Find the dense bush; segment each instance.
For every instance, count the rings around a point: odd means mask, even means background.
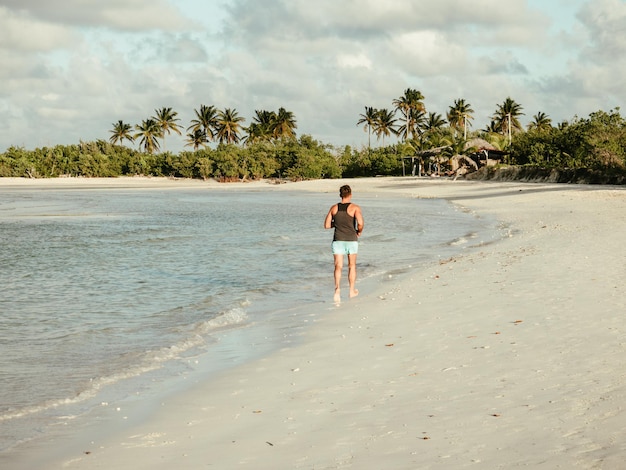
[[[154,154],[135,150],[101,141],[49,148],[45,147],[31,151],[20,148],[12,147],[0,156],[0,177],[31,177],[36,178],[66,176],[103,177],[144,175],[189,178],[214,178],[221,181],[283,177],[302,179],[341,178],[341,170],[337,159],[329,146],[325,146],[305,135],[298,139],[283,139],[273,142],[263,141],[244,146],[232,144],[220,144],[214,149],[201,149],[194,151],[183,151],[177,154],[169,152]]]
[[[397,176],[402,175],[402,157],[406,154],[401,145],[393,145],[385,147],[370,149],[354,150],[347,146],[339,158],[343,172],[343,177],[362,177],[382,175],[387,176]]]
[[[542,130],[531,130],[527,132],[516,134],[511,147],[511,154],[514,164],[536,166],[544,168],[565,169],[587,168],[595,170],[618,171],[626,170],[626,122],[617,111],[605,112],[599,111],[591,114],[588,119],[576,119],[571,123],[563,123],[559,127]]]

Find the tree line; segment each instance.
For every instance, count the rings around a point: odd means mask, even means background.
[[[195,116],[187,128],[186,141],[186,146],[191,146],[195,150],[206,147],[210,142],[217,142],[221,144],[236,144],[242,141],[242,133],[247,133],[243,137],[244,143],[251,144],[256,142],[277,140],[295,137],[296,121],[293,113],[281,107],[277,112],[265,110],[256,110],[252,123],[247,128],[241,124],[245,119],[233,108],[218,109],[214,106],[201,104],[199,108],[194,110]],[[168,106],[156,110],[154,115],[133,126],[121,120],[113,124],[109,141],[114,144],[121,144],[126,140],[132,143],[138,140],[145,152],[150,153],[160,150],[160,138],[165,144],[165,137],[173,132],[182,135],[182,129],[179,123],[178,113]]]
[[[539,111],[525,129],[520,122],[524,107],[509,97],[497,105],[488,125],[484,129],[472,130],[474,111],[468,101],[459,97],[443,114],[427,111],[424,94],[408,87],[400,97],[391,100],[392,107],[380,109],[369,106],[354,121],[368,133],[368,147],[355,149],[348,146],[336,147],[317,141],[310,135],[296,136],[297,122],[294,114],[281,107],[278,111],[256,110],[249,127],[235,109],[202,105],[194,111],[194,117],[186,128],[181,125],[178,113],[170,108],[155,109],[154,115],[133,126],[121,120],[113,123],[108,139],[27,150],[13,146],[0,155],[0,176],[35,177],[77,176],[100,177],[143,175],[214,179],[222,181],[269,178],[309,179],[403,174],[403,157],[420,156],[423,150],[440,149],[439,163],[458,155],[471,155],[478,150],[472,143],[479,139],[506,154],[506,163],[546,168],[589,168],[601,171],[626,173],[626,122],[617,108],[608,112],[598,111],[585,118],[577,117],[554,125],[547,114]],[[172,133],[181,134],[186,129],[186,146],[192,148],[175,154],[166,150],[166,137]],[[373,149],[372,136],[383,143]],[[126,147],[125,142],[139,144],[137,149]],[[394,143],[384,140],[395,137]]]

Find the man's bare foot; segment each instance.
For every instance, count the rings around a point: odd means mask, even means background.
[[[358,296],[359,292],[357,289],[355,289],[351,291],[349,297],[352,298]]]
[[[334,298],[334,302],[339,303],[340,301],[340,289],[336,289],[334,295],[333,300]]]

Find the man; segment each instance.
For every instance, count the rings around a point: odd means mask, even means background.
[[[340,302],[340,284],[342,273],[344,254],[348,259],[348,276],[350,291],[348,297],[352,298],[358,296],[358,291],[355,287],[356,279],[356,264],[358,248],[358,240],[363,230],[364,222],[360,207],[351,202],[352,193],[349,185],[344,185],[340,189],[341,202],[330,207],[324,222],[324,229],[335,228],[332,246],[332,252],[334,256],[334,279],[335,285],[334,302]]]

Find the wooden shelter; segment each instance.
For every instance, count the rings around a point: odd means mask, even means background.
[[[480,138],[475,138],[468,141],[464,146],[465,150],[474,149],[474,152],[468,155],[477,163],[478,167],[483,166],[492,166],[500,163],[508,152],[500,150],[485,140]]]

